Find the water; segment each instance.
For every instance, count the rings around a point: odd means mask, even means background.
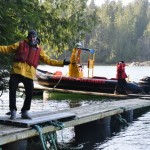
[[[61,131],[57,132],[58,136],[58,141],[67,144],[72,143],[74,144],[69,147],[84,150],[149,150],[150,148],[150,112],[147,112],[135,120],[131,123],[130,123],[129,127],[121,127],[117,130],[119,131],[114,131],[112,132],[110,127],[102,127],[101,130],[97,130],[92,129],[92,133],[88,133],[88,131],[85,137],[83,135],[83,139],[77,140],[75,136],[74,128],[68,128]],[[69,109],[71,105],[71,100],[67,98],[60,101],[54,100],[52,99],[46,102],[44,102],[40,99],[34,99],[32,102],[31,108],[31,112],[45,110],[55,111],[58,110]],[[130,78],[130,81],[134,81],[137,82],[142,78],[145,76],[150,76],[150,71],[149,67],[138,67],[140,66],[133,67],[127,66],[126,71]],[[97,76],[101,76],[109,78],[114,78],[116,73],[116,66],[95,66],[94,71],[94,75]],[[8,108],[8,92],[5,92],[0,99],[0,114],[4,114],[9,111]],[[37,68],[53,72],[60,70],[64,73],[62,74],[67,74],[68,70],[67,66],[63,68],[59,67],[51,67],[44,65],[45,66],[40,66]],[[101,103],[101,101],[86,100],[86,96],[83,101],[78,102],[78,105],[89,105],[93,103]],[[23,103],[23,98],[18,97],[17,100],[17,104],[18,111],[18,115],[20,111]],[[87,71],[86,71],[85,72],[85,76],[87,76]],[[87,70],[85,65],[84,69]]]
[[[97,145],[95,148],[95,149],[100,150],[100,149],[107,150],[150,150],[150,112],[148,112],[137,119],[136,121],[132,122],[132,123],[128,128],[124,129],[120,132],[114,136],[112,137],[107,141],[100,145]]]
[[[126,72],[129,77],[129,80],[132,81],[138,82],[139,80],[145,76],[150,76],[150,67],[148,66],[126,66]],[[115,78],[116,76],[116,66],[95,66],[93,70],[94,70],[93,73],[94,71],[94,76],[98,76],[110,78]],[[40,69],[41,69],[52,72],[59,71],[59,70],[63,72],[63,75],[66,75],[68,71],[68,67],[67,66],[63,67],[50,67],[46,65],[43,66],[41,65],[37,67]],[[84,67],[84,76],[87,77],[88,75],[88,70],[86,64]]]

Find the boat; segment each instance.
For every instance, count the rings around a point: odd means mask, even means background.
[[[141,88],[142,86],[143,91],[147,94],[150,94],[150,77],[149,76],[145,76],[139,80],[138,84]]]
[[[36,74],[38,84],[52,88],[66,89],[68,90],[87,91],[93,92],[108,93],[114,93],[117,82],[117,79],[114,78],[108,79],[105,77],[98,77],[93,75],[94,66],[95,52],[93,49],[90,49],[82,48],[80,44],[77,48],[77,45],[73,50],[72,54],[70,58],[70,62],[68,76],[64,76],[61,71],[57,71],[54,73],[53,73],[39,69],[37,69]],[[89,52],[88,61],[88,77],[84,77],[84,75],[80,58],[81,53],[83,50]],[[131,94],[135,94],[142,93],[143,89],[137,84],[133,82],[127,82],[127,92]]]
[[[52,74],[48,72],[43,70],[37,69],[37,78],[38,84],[45,86],[47,86],[53,88],[65,89],[70,90],[87,91],[105,93],[114,93],[115,88],[117,83],[117,80],[112,78],[113,79],[108,79],[104,77],[95,77],[95,76],[91,78],[82,78],[70,77],[59,75],[52,75]],[[127,85],[127,92],[131,94],[135,94],[142,93],[143,89],[135,83],[133,82],[128,82]]]

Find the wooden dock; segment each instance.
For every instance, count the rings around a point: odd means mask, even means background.
[[[120,95],[122,94],[116,95],[112,93],[106,93],[94,92],[86,91],[70,90],[66,89],[52,88],[45,86],[39,85],[35,80],[34,82],[34,88],[35,90],[39,90],[45,92],[43,91],[51,92],[55,92],[66,93],[75,94],[90,95],[104,97],[112,98],[121,99],[126,99],[130,97],[128,94],[128,96],[126,95]],[[23,84],[19,84],[19,86],[20,88],[24,88]],[[135,98],[135,95],[134,96]]]
[[[35,124],[37,124],[42,123],[37,121],[44,119],[43,120],[43,122],[47,122],[50,120],[54,120],[58,117],[55,118],[55,114],[57,117],[58,115],[63,116],[61,121],[64,123],[64,128],[71,127],[82,124],[90,122],[104,118],[110,116],[123,113],[126,111],[137,109],[139,108],[150,107],[150,100],[148,99],[140,99],[134,98],[136,99],[128,99],[109,102],[103,102],[99,104],[95,104],[77,107],[55,112],[46,111],[38,112],[31,113],[32,120],[23,120],[20,118],[20,114],[18,114],[17,119],[13,121],[9,120],[9,116],[0,116],[1,123],[0,126],[0,145],[2,145],[20,140],[29,138],[38,135],[38,132],[33,128],[31,127]],[[59,127],[51,126],[53,125],[50,125],[43,127],[43,133],[55,131],[60,129]],[[17,126],[16,122],[21,123],[19,124],[28,125],[25,127],[21,127]],[[64,120],[66,116],[71,118]],[[4,125],[6,120],[6,125]],[[9,121],[9,125],[8,124]]]
[[[94,92],[86,91],[70,90],[66,89],[52,88],[38,84],[35,80],[34,82],[34,88],[35,90],[39,90],[45,92],[43,91],[49,92],[53,92],[66,93],[75,94],[88,95],[97,96],[110,98],[121,99],[137,98],[142,97],[147,97],[149,100],[150,96],[150,95],[136,94],[132,94],[124,95],[120,94],[106,93]],[[23,84],[22,83],[20,84],[19,85],[20,88],[24,88]],[[43,98],[44,100],[44,97]]]

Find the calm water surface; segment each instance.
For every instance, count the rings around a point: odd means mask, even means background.
[[[150,76],[150,67],[148,66],[126,66],[126,72],[129,77],[130,81],[133,81],[138,82],[139,80],[140,79],[145,76]],[[115,78],[116,76],[116,66],[95,66],[94,70],[93,68],[94,76],[98,76],[110,78]],[[40,69],[42,69],[47,71],[54,72],[59,70],[63,72],[64,75],[66,75],[68,71],[68,67],[67,66],[63,67],[50,67],[46,65],[43,66],[41,65],[37,67]],[[84,67],[84,76],[88,76],[88,70],[86,64]],[[90,72],[92,71],[91,69]]]
[[[105,129],[98,132],[93,131],[91,135],[89,134],[85,140],[86,141],[75,141],[75,137],[74,128],[69,128],[58,132],[58,142],[62,142],[67,144],[72,142],[70,141],[74,141],[75,144],[70,146],[71,148],[75,147],[73,148],[84,150],[150,150],[150,112],[147,112],[135,120],[127,127],[121,127],[119,131],[120,132],[116,131],[112,132],[110,128],[110,127],[105,128]],[[36,99],[32,101],[31,112],[35,111],[48,110],[54,111],[56,110],[69,109],[72,102],[67,98],[60,101],[53,100],[53,99],[46,102],[44,102],[40,99]],[[150,76],[150,67],[131,67],[127,66],[126,71],[130,78],[130,81],[133,81],[138,82],[142,77],[146,76]],[[109,78],[114,78],[116,73],[116,66],[96,66],[94,69],[94,75],[97,76],[101,76]],[[8,108],[8,92],[5,92],[1,98],[0,96],[0,114],[4,114],[9,111]],[[44,65],[45,66],[40,66],[37,68],[53,72],[60,70],[65,74],[67,74],[68,70],[67,66],[63,68],[59,67],[51,67]],[[100,101],[86,100],[86,96],[84,100],[79,102],[80,104],[78,105],[89,105],[93,103],[101,103]],[[23,102],[23,98],[18,97],[17,99],[17,103],[18,113],[20,112]],[[85,70],[85,76],[87,76],[87,72]],[[86,65],[83,69],[87,69]]]

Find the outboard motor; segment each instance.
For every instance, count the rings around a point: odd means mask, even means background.
[[[146,94],[150,94],[150,77],[146,76],[147,77],[142,77],[144,78],[140,79],[139,84],[140,88],[141,86],[143,90]]]

